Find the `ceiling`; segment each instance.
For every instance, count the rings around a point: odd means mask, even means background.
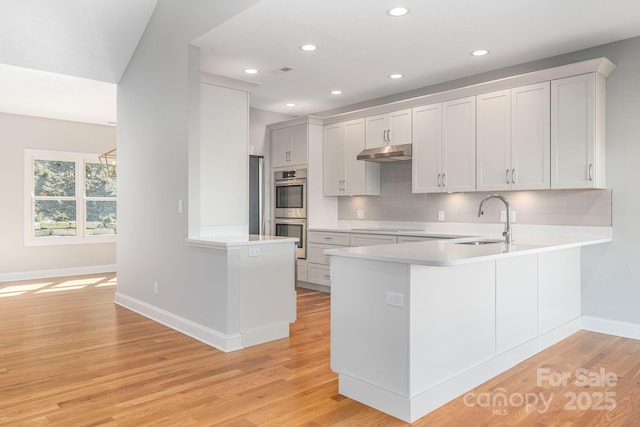
[[[193,42],[201,47],[201,67],[203,71],[260,83],[251,96],[252,107],[295,115],[306,115],[484,72],[640,35],[640,2],[636,0],[587,1],[583,0],[448,0],[263,0],[218,27]],[[411,13],[402,17],[389,17],[385,11],[398,4],[408,7]],[[304,52],[298,47],[305,43],[315,43],[319,48],[314,52]],[[491,52],[484,57],[473,57],[470,52],[481,47]],[[250,77],[243,73],[245,68],[257,68],[259,73]],[[391,80],[387,76],[393,73],[403,73],[404,79]],[[343,95],[330,95],[331,90],[342,89]],[[285,73],[277,71],[284,67],[293,68]],[[297,106],[286,107],[289,102]]]
[[[636,0],[517,0],[260,0],[257,4],[192,42],[201,47],[201,69],[206,72],[259,83],[251,97],[252,107],[293,115],[317,113],[368,100],[509,66],[640,35],[640,2]],[[98,123],[116,122],[116,87],[159,0],[0,0],[0,111]],[[403,17],[389,17],[385,11],[398,4],[408,7],[411,13]],[[319,48],[314,52],[303,52],[298,47],[304,43],[315,43]],[[479,48],[489,49],[490,54],[475,58],[469,52]],[[242,71],[247,68],[257,68],[259,73],[250,77]],[[403,73],[404,79],[391,80],[387,76],[392,73]],[[342,95],[331,95],[330,90],[343,90]],[[288,102],[296,103],[296,107],[285,107]],[[284,67],[292,68],[287,72],[278,71]]]
[[[0,0],[0,94],[0,111],[4,112],[112,125],[116,120],[116,85],[120,80],[139,41],[158,0]]]

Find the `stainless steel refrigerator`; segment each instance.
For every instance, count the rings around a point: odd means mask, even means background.
[[[264,156],[250,155],[249,158],[249,234],[264,234],[265,230],[265,214],[264,210],[265,198]]]

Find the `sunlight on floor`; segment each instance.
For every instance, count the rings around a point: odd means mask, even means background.
[[[36,294],[66,291],[77,290],[89,287],[109,287],[116,286],[117,282],[117,277],[98,276],[96,277],[77,278],[59,281],[52,281],[53,279],[43,282],[32,282],[28,281],[8,283],[4,288],[0,283],[0,298],[17,296],[27,294]]]

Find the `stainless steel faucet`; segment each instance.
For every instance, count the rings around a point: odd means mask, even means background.
[[[505,230],[502,234],[505,238],[505,243],[510,244],[512,241],[511,216],[510,213],[510,206],[509,202],[507,198],[499,194],[492,194],[483,198],[480,203],[478,213],[478,217],[483,216],[483,207],[485,202],[490,199],[495,198],[499,199],[505,204],[506,208],[506,219]]]

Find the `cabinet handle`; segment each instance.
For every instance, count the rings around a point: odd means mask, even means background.
[[[325,274],[322,276],[326,279],[330,279],[330,275]]]
[[[390,135],[391,129],[387,130],[387,142],[389,143],[391,142],[391,138]]]
[[[441,175],[443,175],[439,173],[437,177],[437,183],[438,187],[439,187],[443,186],[441,184]]]
[[[517,182],[517,176],[515,172],[515,168],[511,170],[511,180],[512,184],[516,184]]]
[[[510,184],[509,177],[509,171],[511,170],[507,169],[506,170],[505,177],[507,185],[508,184]]]
[[[447,186],[446,179],[446,173],[443,173],[442,176],[442,186],[445,187]]]
[[[325,238],[323,239],[329,241],[334,239],[331,237],[323,237]]]
[[[588,179],[589,181],[593,181],[593,164],[589,164],[588,169]]]

